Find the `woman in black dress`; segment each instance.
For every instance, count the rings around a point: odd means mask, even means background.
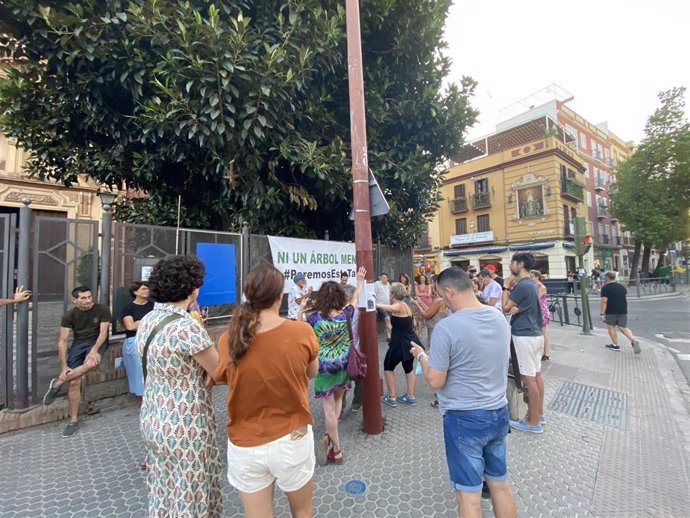
[[[416,344],[422,344],[414,329],[412,310],[404,301],[408,291],[402,283],[397,282],[392,284],[390,290],[391,304],[377,304],[377,308],[380,308],[391,313],[391,321],[392,329],[389,347],[384,360],[384,374],[388,391],[382,398],[383,402],[392,407],[396,407],[398,402],[412,406],[416,405],[415,393],[416,377],[414,370],[414,359],[410,352],[410,344],[413,340]],[[394,371],[398,363],[402,363],[407,382],[407,394],[396,398],[395,379]]]

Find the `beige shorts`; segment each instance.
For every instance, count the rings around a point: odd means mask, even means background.
[[[541,359],[544,349],[544,336],[535,337],[517,336],[512,336],[521,375],[528,376],[534,376],[541,371]]]
[[[237,446],[228,441],[227,457],[228,463],[228,482],[242,493],[255,493],[269,486],[275,482],[280,489],[285,492],[292,492],[301,488],[310,481],[314,473],[315,464],[314,441],[312,426],[307,424],[305,433],[304,429],[298,429],[278,439],[260,446],[248,447]]]

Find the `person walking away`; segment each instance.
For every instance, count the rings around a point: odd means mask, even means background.
[[[299,273],[293,277],[293,285],[288,296],[288,318],[295,320],[297,317],[303,299],[310,297],[313,291],[311,287],[307,287],[305,274]]]
[[[539,299],[542,315],[542,334],[544,338],[544,351],[540,361],[546,361],[550,360],[550,340],[547,331],[547,327],[550,322],[550,317],[551,317],[548,305],[547,296],[547,288],[542,282],[543,275],[542,275],[541,271],[534,269],[530,273],[533,280],[537,286]]]
[[[379,280],[374,283],[375,299],[376,303],[386,305],[390,304],[390,285],[388,281],[388,275],[385,273],[381,273]],[[391,324],[390,313],[387,312],[377,307],[377,316],[384,320],[386,330],[387,340],[390,340],[391,334]]]
[[[439,405],[443,420],[446,457],[452,486],[455,492],[459,513],[464,518],[482,518],[481,502],[482,480],[486,480],[490,489],[494,515],[498,518],[516,518],[516,505],[508,480],[506,444],[509,422],[506,393],[508,368],[510,353],[510,328],[501,312],[478,301],[474,294],[471,280],[462,269],[448,268],[439,274],[437,287],[443,300],[452,313],[437,324],[432,335],[429,357],[419,345],[413,343],[410,352],[421,364],[425,382],[438,393]]]
[[[272,517],[274,486],[278,486],[287,496],[293,517],[309,518],[313,516],[312,494],[315,463],[313,425],[307,393],[309,380],[315,376],[318,368],[318,343],[312,328],[305,322],[282,318],[279,313],[284,285],[284,275],[272,265],[262,264],[249,271],[243,286],[246,301],[237,306],[226,331],[218,338],[220,360],[213,376],[214,382],[227,384],[228,481],[238,489],[246,518]]]
[[[545,420],[543,407],[544,395],[544,385],[541,373],[541,358],[544,352],[544,338],[542,334],[542,326],[543,318],[537,288],[531,277],[530,272],[536,264],[534,257],[531,253],[515,253],[510,264],[510,270],[515,279],[508,278],[504,280],[503,311],[512,314],[510,323],[512,337],[523,383],[528,391],[528,414],[524,420],[510,421],[510,426],[515,429],[535,433],[542,433]]]
[[[324,282],[318,291],[314,305],[315,312],[307,318],[307,322],[313,328],[319,342],[318,369],[314,385],[316,398],[321,400],[323,407],[326,433],[323,439],[324,452],[328,463],[342,464],[344,458],[341,447],[338,426],[338,419],[341,413],[344,392],[352,388],[347,369],[351,341],[348,327],[353,329],[358,326],[359,312],[356,308],[357,302],[365,281],[366,269],[361,266],[357,273],[357,286],[350,300],[346,299],[344,290],[338,283],[331,281]]]
[[[63,315],[57,344],[60,373],[57,378],[53,378],[43,399],[43,405],[49,405],[53,403],[63,384],[68,384],[69,415],[70,421],[63,430],[62,437],[68,438],[74,435],[78,430],[79,425],[78,416],[79,403],[81,398],[81,377],[98,366],[108,346],[108,334],[111,318],[110,309],[102,304],[94,303],[91,288],[84,286],[79,286],[72,290],[71,294],[75,307]],[[72,345],[67,350],[67,342],[71,330],[73,337]]]
[[[377,303],[377,307],[391,313],[392,331],[388,349],[384,361],[384,374],[388,392],[382,397],[382,401],[389,406],[396,407],[398,402],[413,406],[417,405],[415,395],[416,375],[414,371],[414,359],[409,351],[409,344],[411,340],[421,345],[421,341],[414,330],[412,312],[410,308],[404,301],[407,291],[402,283],[392,283],[390,292],[393,303],[389,305]],[[395,375],[395,367],[402,362],[407,382],[407,391],[405,395],[396,398]]]
[[[148,514],[150,518],[162,516],[180,516],[218,518],[222,516],[221,478],[222,470],[211,391],[212,375],[218,365],[218,355],[212,341],[203,326],[190,316],[187,310],[196,299],[204,278],[204,265],[198,258],[191,256],[173,256],[159,261],[154,267],[148,280],[151,298],[156,302],[154,309],[142,318],[137,329],[135,343],[144,363],[145,387],[140,416],[140,425],[149,460],[148,485]]]
[[[620,351],[616,327],[620,329],[621,333],[629,339],[633,348],[634,354],[641,354],[641,348],[639,342],[634,336],[633,332],[627,326],[627,289],[621,284],[616,281],[616,272],[608,271],[605,275],[605,284],[601,291],[600,308],[600,318],[607,326],[611,342],[604,347],[614,351]]]

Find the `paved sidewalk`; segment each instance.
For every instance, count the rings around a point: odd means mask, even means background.
[[[599,331],[594,337],[580,336],[576,327],[550,327],[553,344],[552,361],[545,364],[546,400],[549,423],[542,436],[514,432],[508,436],[509,468],[520,517],[685,518],[690,514],[690,391],[672,357],[660,345],[644,343],[640,357],[627,347],[620,353],[604,350],[605,335]],[[138,409],[131,407],[85,419],[77,436],[64,440],[59,434],[64,422],[0,436],[0,517],[144,517],[146,500],[145,476],[137,466],[143,450],[138,429]],[[454,496],[448,485],[441,422],[438,412],[430,407],[431,391],[419,384],[417,407],[384,408],[386,431],[378,436],[367,436],[360,431],[361,413],[349,413],[340,426],[346,462],[341,466],[318,466],[315,478],[315,506],[317,517],[457,517]],[[573,392],[565,392],[567,382],[614,391],[623,397],[600,393],[601,413],[592,412],[592,402],[572,401]],[[224,492],[225,517],[242,517],[238,494],[226,485]],[[354,478],[367,482],[368,492],[362,497],[346,496],[341,485]],[[215,390],[222,440],[225,441],[224,390]],[[323,431],[321,406],[312,401],[317,438]],[[278,496],[275,516],[290,516],[285,496]],[[555,403],[564,411],[592,415],[607,425],[548,408]],[[490,503],[484,500],[485,516],[489,516]],[[386,345],[381,344],[381,360]]]

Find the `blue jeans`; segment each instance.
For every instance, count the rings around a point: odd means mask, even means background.
[[[457,491],[468,492],[479,492],[482,488],[482,479],[485,478],[490,481],[502,481],[507,479],[506,444],[506,437],[509,427],[508,421],[509,417],[507,406],[496,410],[473,410],[447,411],[443,418],[446,455],[452,487]]]

